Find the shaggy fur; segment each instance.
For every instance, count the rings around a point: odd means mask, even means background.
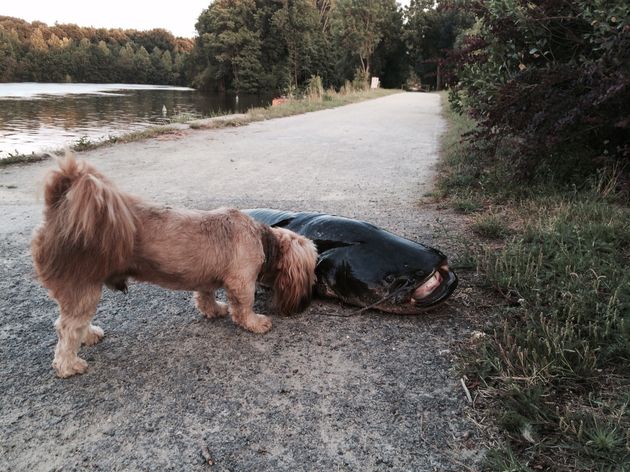
[[[44,220],[34,233],[32,253],[38,279],[59,305],[61,314],[55,325],[58,335],[53,365],[60,378],[86,372],[87,363],[76,355],[81,344],[96,344],[103,336],[103,330],[91,324],[104,284],[113,289],[127,291],[127,278],[154,283],[170,289],[195,291],[196,306],[207,318],[230,315],[234,322],[252,332],[263,333],[272,328],[269,317],[252,312],[256,281],[273,288],[273,303],[280,312],[288,313],[304,309],[308,304],[315,279],[316,249],[311,241],[288,230],[267,227],[235,209],[220,209],[213,211],[186,210],[155,206],[123,192],[86,162],[68,156],[58,161],[59,167],[49,172],[45,185],[45,207]],[[215,289],[225,287],[230,307],[215,300]]]

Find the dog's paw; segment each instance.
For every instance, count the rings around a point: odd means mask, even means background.
[[[87,371],[88,365],[86,361],[76,356],[70,360],[54,358],[52,365],[56,372],[57,376],[61,378],[65,378],[70,377],[77,374],[82,374]]]
[[[249,318],[245,327],[250,331],[256,333],[262,334],[267,332],[271,329],[272,325],[271,319],[267,316],[258,314],[254,314],[254,316]]]
[[[199,293],[195,293],[195,303],[197,308],[204,316],[209,319],[220,317],[224,317],[228,315],[228,307],[226,303],[220,302],[215,300],[214,298],[210,299],[204,295]]]
[[[211,310],[209,307],[205,310],[200,310],[205,317],[209,319],[220,317],[226,317],[229,311],[226,303],[216,301]]]
[[[83,340],[83,344],[90,346],[96,344],[101,341],[104,335],[103,329],[97,326],[90,325],[87,331]]]

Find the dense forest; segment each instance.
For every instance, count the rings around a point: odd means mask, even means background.
[[[50,26],[40,22],[29,23],[19,19],[0,16],[0,81],[85,82],[118,82],[191,85],[208,90],[257,93],[292,92],[305,86],[312,76],[319,76],[325,87],[341,87],[347,80],[364,85],[370,76],[378,76],[385,87],[400,87],[408,80],[427,89],[441,88],[453,78],[440,72],[446,52],[453,47],[458,33],[474,21],[471,15],[446,3],[434,7],[432,0],[412,0],[408,7],[402,8],[393,0],[215,0],[200,14],[196,27],[199,35],[193,39],[176,38],[166,30],[143,31],[81,27],[73,24],[57,24]]]
[[[186,61],[194,45],[191,39],[175,38],[170,32],[160,29],[144,31],[82,27],[72,24],[57,24],[50,26],[40,22],[29,23],[20,19],[0,16],[0,82],[80,82],[115,83],[188,84],[190,79],[186,72]]]
[[[446,56],[445,51],[452,48],[460,31],[473,23],[473,16],[446,3],[437,5],[431,0],[412,0],[408,7],[402,8],[393,0],[216,0],[202,13],[196,26],[198,33],[192,59],[196,71],[195,84],[203,88],[244,91],[273,90],[291,91],[300,88],[314,76],[320,76],[325,87],[339,87],[347,81],[365,84],[370,76],[378,76],[384,87],[400,87],[409,79],[428,88],[442,88],[445,79],[440,74],[440,58]]]

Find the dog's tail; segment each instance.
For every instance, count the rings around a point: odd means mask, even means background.
[[[136,220],[131,206],[132,198],[121,192],[104,176],[85,161],[77,161],[70,152],[58,160],[58,168],[50,171],[45,182],[44,195],[46,206],[46,221],[54,224],[55,238],[63,244],[94,252],[96,257],[106,255],[113,265],[118,265],[131,255],[133,249],[136,227]]]
[[[312,295],[312,289],[315,282],[315,270],[318,254],[313,242],[302,236],[283,228],[270,228],[277,242],[278,249],[275,279],[272,286],[273,294],[273,303],[280,312],[287,313],[302,311],[309,305]]]

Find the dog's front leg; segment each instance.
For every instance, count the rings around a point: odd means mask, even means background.
[[[253,307],[256,283],[256,274],[252,277],[246,278],[242,278],[243,273],[238,276],[225,280],[225,286],[230,306],[229,310],[233,320],[237,324],[250,331],[256,333],[264,333],[270,330],[272,325],[271,319],[264,315],[257,314],[253,311]]]
[[[78,357],[77,353],[82,343],[89,344],[94,344],[102,338],[103,334],[102,329],[90,324],[101,296],[101,286],[91,286],[58,291],[53,295],[58,301],[61,313],[55,324],[58,337],[58,342],[56,346],[54,359],[52,365],[59,377],[64,378],[83,373],[87,370],[88,365],[86,361]]]
[[[228,312],[227,304],[217,301],[215,297],[215,290],[209,290],[207,291],[199,291],[195,292],[194,296],[196,307],[206,318],[211,319],[217,317],[222,317],[227,316]]]

